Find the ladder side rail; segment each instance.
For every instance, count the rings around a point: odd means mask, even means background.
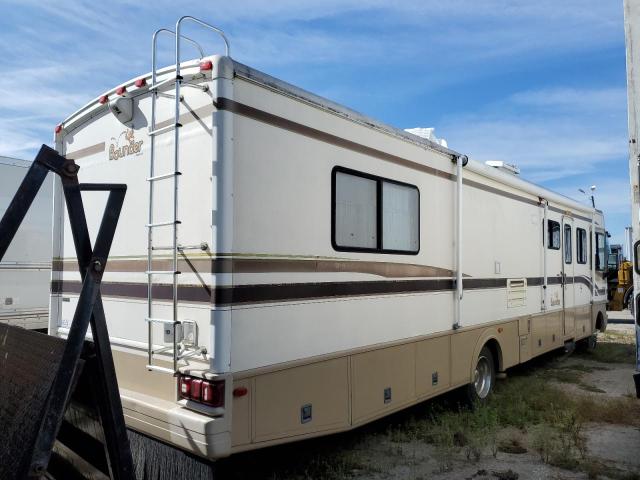
[[[153,202],[154,182],[148,182],[149,193],[148,206],[147,249],[147,271],[153,271],[153,227],[150,226],[154,223],[153,208]],[[159,29],[152,35],[152,59],[151,86],[157,85],[157,41],[158,35],[167,29]],[[153,317],[153,279],[152,275],[147,275],[147,317]],[[157,89],[151,90],[151,107],[150,130],[155,132],[156,128],[156,111]],[[155,176],[154,162],[155,160],[155,135],[150,135],[149,179]],[[150,323],[147,324],[147,363],[152,365],[153,325]]]
[[[180,92],[181,82],[182,78],[180,74],[180,42],[182,37],[177,24],[176,29],[175,42],[176,79],[175,86],[175,120],[176,128],[174,130],[174,172],[180,171],[179,154],[179,135],[180,129],[176,126],[179,122],[181,105]],[[173,217],[174,223],[173,227],[172,252],[173,270],[178,272],[178,198],[179,178],[176,174],[173,178],[174,199],[173,197]],[[178,276],[174,274],[172,288],[172,316],[174,323],[172,329],[173,359],[173,366],[174,372],[177,371],[178,361],[176,322],[178,322]]]
[[[196,18],[192,16],[187,15],[180,18],[176,23],[176,28],[175,30],[178,37],[180,36],[180,30],[181,24],[185,21],[191,21],[211,30],[218,34],[222,39],[225,45],[225,56],[230,56],[230,47],[229,42],[226,36],[222,30],[210,24]],[[176,42],[177,46],[177,54],[178,52],[178,42]],[[179,57],[178,53],[175,57]]]

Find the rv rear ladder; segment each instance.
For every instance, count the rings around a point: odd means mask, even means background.
[[[222,31],[193,17],[186,16],[177,21],[175,32],[167,29],[159,29],[154,33],[152,42],[151,116],[148,134],[150,138],[150,161],[149,174],[146,179],[149,186],[149,204],[147,228],[148,235],[147,276],[147,314],[145,318],[148,333],[147,352],[147,369],[172,374],[178,373],[178,360],[208,353],[205,348],[197,346],[197,325],[193,321],[179,318],[178,299],[178,285],[180,273],[178,266],[178,254],[191,249],[208,250],[208,245],[204,242],[196,246],[180,245],[178,239],[178,228],[181,224],[178,215],[178,198],[179,180],[181,176],[179,153],[179,135],[182,125],[179,121],[182,98],[180,91],[182,86],[196,87],[206,92],[209,87],[183,83],[184,78],[180,74],[180,49],[181,41],[185,40],[196,46],[200,53],[200,59],[204,58],[204,52],[197,42],[180,34],[180,28],[183,21],[190,20],[221,35],[226,47],[226,55],[229,56],[229,44]],[[157,38],[160,33],[172,35],[175,39],[175,75],[159,82],[157,80]],[[173,211],[170,219],[154,219],[154,187],[158,181],[173,181]],[[174,139],[172,172],[160,173],[155,170],[156,153],[155,148],[155,137],[173,131]],[[154,282],[157,276],[171,276],[171,318],[164,318],[154,315],[154,286],[159,285]],[[157,102],[158,97],[169,97],[175,101],[175,116],[172,123],[158,128],[156,124]],[[167,270],[154,270],[154,251],[171,252],[171,267]],[[171,232],[171,245],[154,246],[154,232],[155,228],[169,228]],[[162,325],[166,345],[158,347],[154,341],[154,325]],[[164,367],[153,362],[156,354],[171,354],[171,368]],[[186,326],[190,328],[193,335],[191,341],[183,339]],[[173,95],[159,91],[168,85],[173,85],[175,90]]]

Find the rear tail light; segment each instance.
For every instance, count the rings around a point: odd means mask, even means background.
[[[204,61],[200,62],[200,71],[209,71],[213,69],[213,66],[212,61],[208,60],[206,61]]]
[[[197,401],[200,401],[202,392],[202,385],[203,381],[200,379],[193,379],[191,383],[191,388],[190,399]]]
[[[140,78],[135,81],[135,86],[139,88],[140,88],[146,85],[146,79],[144,78]]]
[[[181,397],[185,398],[189,398],[191,394],[191,389],[192,377],[182,376],[179,379],[179,392]]]
[[[106,95],[104,95],[99,98],[99,102],[100,104],[104,104],[108,102],[108,96]]]
[[[62,130],[62,125],[60,124],[58,125],[56,125],[55,129],[54,127],[54,132],[55,134],[59,134]]]
[[[193,401],[212,407],[223,407],[225,394],[225,380],[220,380],[216,381],[206,380],[185,375],[180,375],[178,382],[179,397]]]
[[[126,88],[125,86],[121,86],[116,89],[116,94],[119,95],[124,95],[126,92]]]
[[[224,406],[224,381],[211,382],[207,381],[203,381],[202,386],[202,394],[201,401],[205,404],[214,407],[220,407]]]

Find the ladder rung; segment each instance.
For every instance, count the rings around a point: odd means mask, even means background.
[[[169,85],[174,83],[178,80],[182,80],[184,78],[181,76],[177,76],[175,77],[171,77],[164,80],[148,87],[150,91],[156,90],[166,85]]]
[[[166,346],[164,347],[159,348],[155,349],[152,349],[152,353],[155,354],[162,353],[173,350],[173,346]]]
[[[177,325],[181,323],[180,321],[176,321],[168,319],[152,318],[147,317],[146,316],[145,321],[152,323],[159,323],[172,324]]]
[[[146,181],[155,181],[170,178],[172,177],[181,175],[181,172],[177,171],[178,172],[172,172],[164,174],[158,175],[152,177],[148,177]]]
[[[151,371],[155,371],[159,372],[166,373],[173,375],[176,373],[173,369],[158,366],[154,365],[146,365],[146,368]]]
[[[156,227],[172,225],[176,224],[176,225],[181,223],[181,221],[177,220],[173,221],[160,222],[148,224],[145,225],[149,228],[153,228]]]
[[[168,98],[175,99],[175,95],[173,94],[168,93],[164,92],[158,92],[155,94],[159,97],[163,97]],[[182,94],[181,96],[181,101],[182,99]]]
[[[168,270],[166,271],[146,271],[145,273],[148,275],[155,275],[153,274],[162,275],[176,275],[182,273],[179,271]]]
[[[178,359],[182,359],[189,358],[200,355],[204,355],[206,354],[205,350],[201,347],[197,347],[196,349],[192,350],[186,350],[182,353],[178,355]]]
[[[171,124],[161,128],[154,130],[149,130],[148,134],[149,136],[153,136],[168,132],[180,127],[182,127],[182,124],[176,122],[175,124]]]
[[[204,251],[208,250],[209,246],[207,242],[203,242],[198,245],[178,245],[176,248],[178,251],[191,250],[199,250]],[[174,248],[173,246],[152,246],[151,249],[154,250],[173,250]]]

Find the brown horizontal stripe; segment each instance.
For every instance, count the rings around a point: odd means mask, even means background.
[[[209,104],[194,110],[190,110],[187,112],[180,115],[178,122],[183,126],[189,123],[196,121],[203,121],[202,118],[210,114],[215,110],[212,104]],[[173,118],[156,123],[155,128],[160,129],[168,126],[174,124],[174,119]]]
[[[255,108],[223,97],[218,97],[215,106],[220,110],[228,111],[280,128],[330,144],[372,157],[377,158],[442,178],[450,180],[454,179],[456,175],[413,161],[331,134]]]
[[[220,110],[224,110],[324,142],[369,156],[387,161],[441,178],[455,181],[456,175],[361,144],[337,136],[252,107],[223,97],[219,97],[213,105],[207,105],[180,115],[179,122],[183,125],[196,121],[202,121],[202,117],[211,114],[215,107]],[[468,179],[462,179],[465,185],[527,204],[537,206],[543,206],[539,201],[519,195]],[[68,158],[78,159],[105,150],[105,142],[67,154]],[[590,222],[592,219],[549,205],[549,210],[563,214],[569,214],[575,218]],[[157,122],[156,129],[162,128],[172,124],[174,119]]]
[[[541,207],[541,203],[537,200],[532,199],[528,198],[487,185],[481,183],[470,179],[463,178],[463,184],[484,191],[505,197],[517,201],[531,205]]]
[[[178,269],[185,273],[274,273],[279,272],[314,273],[318,272],[329,273],[360,273],[376,275],[389,278],[414,277],[450,277],[454,275],[452,270],[426,265],[398,263],[394,262],[354,261],[315,259],[267,259],[195,258],[181,257],[178,263]],[[143,272],[147,270],[147,259],[113,259],[108,262],[107,272]],[[55,260],[52,267],[54,271],[78,271],[77,261],[68,260]],[[152,270],[170,270],[174,267],[171,259],[162,259],[153,261]]]
[[[456,175],[370,147],[328,133],[290,120],[223,97],[218,97],[215,106],[220,110],[225,110],[280,128],[359,153],[387,161],[445,179],[455,180]],[[542,206],[539,200],[529,198],[519,195],[468,179],[462,179],[465,185],[531,205]],[[550,210],[560,213],[571,213],[572,217],[591,222],[590,218],[585,217],[550,206]]]
[[[148,288],[146,283],[120,282],[101,282],[101,292],[104,297],[119,297],[141,299],[147,299]],[[178,288],[178,295],[179,301],[184,302],[209,303],[211,300],[211,287],[204,285],[180,285]],[[82,288],[82,283],[79,281],[65,281],[55,280],[51,282],[51,294],[79,294]],[[172,300],[173,296],[173,286],[170,284],[156,284],[153,288],[153,298],[159,300]]]
[[[559,208],[551,206],[549,206],[549,210],[558,213],[565,215],[568,215],[576,219],[578,219],[591,223],[591,218],[585,217],[572,212],[567,210],[563,210]]]
[[[323,282],[284,284],[270,284],[223,286],[213,289],[203,285],[179,285],[178,290],[179,302],[211,303],[221,306],[280,302],[362,296],[417,293],[454,290],[455,279],[422,279],[417,280],[364,281],[356,282]],[[105,296],[147,299],[147,285],[140,283],[114,282],[102,282],[101,292]],[[506,288],[508,278],[470,278],[463,281],[465,290]],[[51,286],[52,294],[78,294],[81,290],[81,281],[53,281]],[[154,286],[153,298],[157,300],[172,300],[172,286],[167,284]],[[543,284],[543,277],[531,277],[527,279],[528,286],[539,286]],[[560,277],[549,277],[548,284],[560,284]],[[580,281],[584,281],[585,277],[573,277]]]
[[[66,152],[65,157],[69,159],[76,160],[98,153],[105,152],[105,141],[73,152]]]

